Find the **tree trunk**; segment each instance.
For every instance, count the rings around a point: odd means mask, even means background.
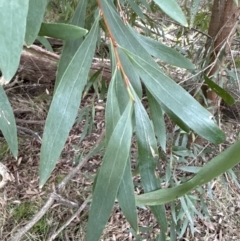
[[[214,0],[212,11],[212,14],[209,27],[208,33],[211,38],[206,44],[205,49],[205,57],[209,57],[209,61],[208,66],[209,66],[205,72],[206,75],[210,78],[219,71],[220,75],[222,72],[226,55],[229,53],[233,37],[235,33],[238,21],[238,18],[240,14],[240,8],[235,4],[233,0]],[[206,98],[210,103],[210,107],[216,107],[220,104],[220,99],[215,92],[214,92],[205,85],[202,88],[204,94]],[[216,79],[216,83],[219,83],[219,73]],[[212,113],[215,113],[213,108]]]

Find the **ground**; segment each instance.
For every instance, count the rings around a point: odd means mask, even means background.
[[[0,240],[10,240],[21,227],[25,226],[46,202],[50,194],[69,172],[75,168],[81,158],[81,154],[85,155],[96,146],[104,127],[104,116],[105,102],[100,100],[93,94],[86,95],[82,101],[81,108],[94,105],[96,111],[91,131],[86,131],[86,120],[77,121],[70,134],[57,166],[43,189],[39,191],[38,180],[39,157],[41,143],[37,136],[25,131],[20,127],[24,127],[42,136],[45,120],[51,99],[53,86],[28,83],[22,83],[6,89],[15,113],[18,127],[19,155],[17,161],[13,158],[2,136],[0,136],[0,161],[6,165],[15,178],[15,182],[9,182],[1,192],[0,225]],[[54,203],[44,216],[25,234],[22,240],[59,240],[63,241],[72,240],[84,240],[84,236],[89,208],[89,201],[81,212],[60,234],[57,238],[51,239],[52,235],[72,216],[90,195],[94,178],[98,168],[101,164],[102,151],[90,158],[90,159],[65,187],[61,197],[66,199]],[[203,196],[209,211],[210,220],[196,217],[194,222],[195,232],[193,237],[188,227],[181,240],[202,240],[217,241],[240,240],[240,221],[239,217],[240,211],[240,190],[232,179],[230,174],[225,174],[204,187]],[[130,227],[117,205],[116,205],[105,229],[101,240],[111,241],[136,240],[130,231]],[[160,229],[149,209],[139,209],[139,223],[141,240],[153,240]],[[235,141],[239,128],[237,118],[222,118],[222,126],[229,139],[222,145],[223,149]],[[213,145],[211,155],[215,156],[219,149]],[[166,204],[168,217],[170,218],[170,208]],[[234,170],[236,175],[240,176],[237,166]],[[169,120],[169,132],[173,129]],[[89,121],[91,121],[91,115],[89,114]],[[136,178],[137,183],[140,178]],[[85,139],[80,141],[81,137]]]

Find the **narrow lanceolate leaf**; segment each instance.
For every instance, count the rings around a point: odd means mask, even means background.
[[[185,201],[184,197],[181,197],[180,199],[181,205],[184,211],[184,212],[190,223],[191,224],[193,224],[193,220],[191,216],[189,211],[190,207],[188,207]]]
[[[119,204],[120,207],[125,217],[130,224],[132,228],[136,232],[138,232],[138,220],[136,206],[134,193],[134,189],[132,177],[131,170],[130,160],[128,159],[127,163],[122,180],[119,188],[117,197]]]
[[[235,100],[229,93],[218,85],[205,75],[204,78],[205,82],[211,89],[213,91],[219,96],[229,105],[230,105],[234,104]]]
[[[115,127],[120,117],[120,112],[116,95],[115,89],[115,85],[117,73],[119,71],[116,67],[115,70],[112,76],[108,91],[106,107],[105,115],[106,127],[106,135],[105,133],[106,143],[108,143],[110,139],[110,138]]]
[[[25,32],[26,28],[26,22],[28,10],[28,6],[29,2],[28,0],[23,1],[9,0],[4,1],[0,1],[0,21],[1,25],[0,30],[0,69],[4,78],[5,82],[4,84],[8,83],[12,78],[16,72],[19,65],[20,58],[24,41]]]
[[[160,181],[156,178],[155,174],[156,162],[159,156],[156,139],[150,120],[145,110],[138,97],[135,95],[134,97],[136,102],[135,105],[136,134],[137,138],[138,150],[138,156],[140,173],[141,177],[141,181],[145,192],[150,192],[160,188]],[[163,206],[158,206],[150,208],[161,226],[161,232],[164,237],[167,230],[167,222],[166,218],[165,209]]]
[[[161,72],[161,70],[152,58],[136,39],[127,27],[126,27],[117,13],[113,4],[111,1],[107,1],[99,0],[101,9],[103,13],[104,19],[108,24],[111,33],[118,45],[126,49],[132,53],[130,58],[134,64],[134,69],[140,76],[150,92],[162,107],[166,113],[179,122],[180,119],[181,128],[187,129],[187,126],[191,128],[205,138],[215,143],[220,143],[225,139],[225,135],[217,126],[214,122],[210,113],[205,109],[192,97],[172,80]],[[137,55],[137,59],[131,59],[136,57]]]
[[[129,99],[129,95],[127,91],[126,85],[123,79],[122,75],[119,70],[117,73],[116,80],[115,88],[116,96],[118,101],[120,113],[123,113],[128,103]]]
[[[75,120],[80,102],[83,89],[87,81],[89,69],[90,69],[97,39],[99,16],[95,21],[95,22],[90,32],[82,44],[77,51],[62,77],[57,88],[52,101],[46,122],[43,137],[43,141],[41,149],[40,162],[40,187],[46,182],[54,168],[64,146],[64,144]]]
[[[78,38],[80,39],[70,40],[66,41],[64,45],[60,60],[58,66],[56,78],[55,87],[55,91],[66,69],[77,50],[81,44],[83,40],[82,38]],[[84,27],[85,15],[86,17],[87,0],[81,0],[78,5],[75,11],[71,24],[73,24],[80,27]]]
[[[196,101],[192,96],[164,74],[162,72],[158,66],[154,66],[152,65],[144,59],[137,55],[126,51],[129,57],[132,61],[144,83],[149,91],[153,96],[160,104],[162,103],[176,115],[180,119],[184,122],[197,133],[201,136],[212,142],[218,144],[225,140],[225,135],[217,126],[213,121],[211,114]]]
[[[112,210],[114,203],[120,184],[122,180],[129,156],[131,143],[132,129],[132,125],[131,121],[132,117],[132,102],[129,102],[123,114],[119,120],[116,126],[110,139],[104,156],[102,165],[99,171],[97,180],[93,194],[93,198],[90,211],[86,239],[88,241],[98,241],[105,226]]]
[[[127,1],[135,13],[143,20],[145,20],[145,17],[142,11],[137,3],[133,0],[129,0]]]
[[[61,23],[42,23],[41,26],[40,30],[38,34],[40,36],[47,36],[59,39],[66,40],[71,40],[79,38],[85,35],[88,31],[88,30],[82,28],[74,25]]]
[[[40,0],[42,1],[36,0],[30,0],[29,3],[29,8],[27,18],[27,24],[26,28],[25,41],[28,46],[29,46],[34,42],[38,35],[44,15],[46,7],[48,3],[48,0]]]
[[[173,19],[178,22],[184,26],[188,26],[186,18],[179,5],[177,1],[175,0],[161,1],[163,0],[154,0],[155,3],[168,15]]]
[[[153,97],[149,92],[147,92],[149,105],[150,109],[150,113],[152,118],[152,121],[154,126],[154,130],[157,137],[159,143],[163,150],[166,151],[166,130],[164,118],[164,115],[160,105],[159,104]]]
[[[17,158],[18,152],[18,147],[17,132],[15,120],[13,112],[7,96],[4,91],[1,85],[0,86],[0,129],[5,138],[14,157],[15,158]]]
[[[52,52],[54,52],[52,47],[50,43],[46,37],[42,36],[38,36],[37,39],[44,47],[45,48],[49,51]]]
[[[199,186],[207,183],[216,177],[220,175],[236,165],[240,162],[240,141],[238,141],[223,152],[214,158],[201,168],[199,172],[191,179],[184,183],[172,188],[168,188],[155,191],[148,193],[142,195],[136,196],[137,203],[147,205],[157,205],[167,203],[172,201],[186,194],[190,191],[197,188]]]
[[[140,34],[133,30],[129,27],[131,31],[132,31],[134,35],[140,43],[146,50],[149,54],[165,62],[175,66],[187,69],[193,69],[195,68],[191,61],[186,58],[177,51],[159,42],[148,37],[146,37]]]

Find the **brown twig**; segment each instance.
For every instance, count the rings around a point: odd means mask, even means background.
[[[71,208],[78,208],[79,206],[79,204],[75,202],[70,201],[64,198],[60,195],[54,192],[53,191],[54,198],[58,203],[59,201],[59,203]]]
[[[86,206],[90,200],[91,199],[91,195],[88,196],[88,197],[75,213],[67,220],[65,224],[60,227],[56,232],[52,234],[50,238],[49,237],[48,241],[52,241],[68,226],[79,214],[80,216],[80,214]]]
[[[24,132],[25,133],[33,136],[39,141],[40,141],[41,144],[42,140],[38,133],[31,130],[27,128],[23,127],[17,125],[17,130],[20,131]]]

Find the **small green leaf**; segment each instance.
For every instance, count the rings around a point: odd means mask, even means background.
[[[89,215],[89,219],[87,228],[86,241],[90,241],[99,240],[99,239],[113,207],[114,203],[120,184],[122,180],[129,156],[131,143],[132,129],[132,125],[131,121],[132,117],[132,102],[130,101],[127,106],[124,112],[120,118],[115,128],[107,146],[105,154],[103,158],[103,162],[99,171],[97,180],[93,194],[93,198]]]
[[[124,173],[118,192],[117,198],[121,209],[128,222],[129,222],[134,231],[138,232],[138,220],[136,206],[134,193],[134,189],[131,171],[130,160],[128,159],[126,167]]]
[[[38,34],[40,36],[47,36],[64,40],[71,40],[79,38],[85,35],[89,31],[87,30],[77,26],[68,24],[60,23],[42,23],[40,30]]]
[[[190,166],[181,166],[183,167],[179,167],[178,169],[186,172],[193,173],[197,173],[201,168],[202,167]]]
[[[18,68],[22,51],[23,46],[26,27],[26,22],[28,10],[29,0],[22,1],[10,0],[0,1],[0,21],[1,25],[0,32],[0,69],[4,78],[4,84],[6,84],[12,79],[16,72]]]
[[[84,90],[83,97],[84,98],[89,92],[91,88],[91,87],[95,87],[93,86],[97,84],[96,83],[99,78],[99,76],[102,77],[100,76],[103,69],[101,68],[93,74],[91,76],[87,83],[87,84]]]
[[[190,209],[187,205],[185,201],[184,197],[181,197],[180,199],[181,205],[189,221],[189,222],[193,224],[193,221],[189,211]]]
[[[136,14],[144,21],[145,19],[145,17],[142,11],[136,2],[132,0],[128,0],[128,2],[131,7]]]
[[[48,51],[53,52],[54,52],[51,45],[46,37],[42,36],[38,36],[37,39]]]
[[[229,93],[218,85],[205,75],[204,76],[205,83],[211,88],[212,92],[213,91],[219,96],[229,105],[230,105],[234,104],[235,100]]]
[[[17,131],[14,114],[13,113],[10,103],[9,103],[7,95],[6,95],[4,90],[0,84],[0,129],[7,142],[12,153],[15,159],[16,157],[17,159],[18,152],[18,148]]]
[[[148,193],[136,196],[136,202],[143,205],[155,205],[164,204],[172,201],[186,194],[190,191],[202,185],[207,183],[236,165],[240,162],[240,140],[221,153],[211,160],[201,168],[195,176],[189,180],[177,186],[170,188],[162,189]]]
[[[89,69],[90,69],[97,39],[99,16],[95,21],[94,25],[82,44],[77,51],[62,77],[57,88],[52,101],[46,122],[44,131],[40,157],[40,186],[44,185],[53,170],[63,148],[66,140],[77,115],[83,89],[87,81]]]
[[[44,15],[46,7],[48,3],[48,0],[40,0],[42,1],[36,0],[30,0],[29,3],[29,8],[27,18],[27,24],[26,28],[25,41],[28,46],[29,46],[34,42],[38,35]]]
[[[186,27],[188,26],[186,18],[179,5],[177,1],[175,0],[169,0],[165,1],[159,0],[154,0],[155,3],[168,15],[173,19],[181,24]]]
[[[187,205],[189,208],[190,210],[191,208],[193,212],[198,215],[198,217],[203,218],[205,217],[201,214],[203,213],[201,213],[197,210],[195,206],[197,205],[191,201],[193,200],[190,199],[190,195],[186,195],[183,197],[185,197]],[[196,195],[194,198],[198,198]]]

